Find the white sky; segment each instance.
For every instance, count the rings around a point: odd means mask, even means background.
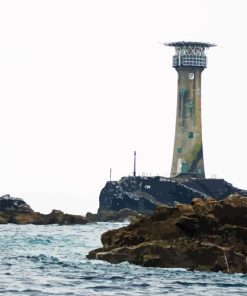
[[[67,212],[84,214],[88,211],[97,212],[99,192],[109,177],[109,170],[112,166],[114,181],[133,172],[133,150],[137,151],[137,173],[168,176],[170,172],[174,137],[177,88],[177,72],[171,67],[174,49],[162,46],[163,42],[187,40],[217,43],[219,47],[208,50],[208,68],[203,72],[202,97],[203,135],[206,176],[216,175],[242,188],[247,188],[246,175],[246,119],[247,93],[246,72],[247,66],[246,1],[172,0],[84,0],[79,1],[47,0],[0,0],[0,195],[8,193],[14,196],[23,198],[33,209],[46,213],[55,208]]]

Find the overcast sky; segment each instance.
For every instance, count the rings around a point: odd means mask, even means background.
[[[154,0],[66,0],[33,0],[25,1],[0,0],[0,195],[7,194],[23,198],[33,209],[46,213],[54,208],[73,213],[84,213],[97,210],[99,193],[109,178],[109,169],[112,168],[113,180],[133,173],[133,151],[137,150],[137,173],[168,176],[171,168],[175,123],[177,88],[177,72],[171,67],[174,49],[161,45],[165,42],[186,40],[213,42],[219,46],[208,50],[208,68],[203,72],[202,85],[202,109],[204,156],[207,177],[215,176],[223,178],[237,186],[247,189],[246,171],[247,161],[246,118],[247,94],[246,71],[247,34],[246,1]]]

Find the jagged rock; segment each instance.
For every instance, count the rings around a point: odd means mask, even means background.
[[[157,208],[153,215],[143,217],[142,219],[123,228],[108,231],[102,235],[101,240],[104,248],[91,251],[87,257],[90,259],[98,259],[107,261],[113,263],[119,263],[125,261],[143,266],[160,267],[186,268],[191,270],[208,271],[219,271],[233,273],[238,272],[243,273],[247,273],[247,199],[240,195],[234,194],[221,201],[218,201],[211,198],[201,199],[194,199],[190,205],[184,204],[180,204],[174,207],[165,206]]]
[[[97,213],[116,212],[126,208],[142,214],[151,214],[156,208],[158,206],[166,204],[171,206],[180,203],[190,203],[195,198],[202,198],[211,197],[217,200],[221,200],[233,193],[240,193],[244,196],[247,196],[247,191],[236,188],[222,179],[200,179],[192,178],[188,179],[184,178],[145,177],[135,177],[124,177],[119,180],[121,181],[113,181],[107,182],[105,186],[102,190],[99,197],[100,205]]]
[[[133,221],[143,216],[137,212],[130,209],[122,209],[119,211],[100,211],[100,212],[96,214],[88,213],[86,215],[86,219],[90,222],[108,222],[106,221],[122,222],[127,220],[129,221]]]
[[[37,224],[41,225],[52,224],[66,225],[75,224],[85,224],[89,222],[83,216],[77,215],[64,214],[63,212],[58,210],[54,210],[49,214],[45,215],[38,212],[34,212],[29,205],[27,205],[23,199],[10,197],[8,194],[4,196],[0,197],[0,224],[14,223],[15,224]]]
[[[26,203],[23,199],[19,198],[12,197],[9,195],[5,195],[1,197],[0,198],[0,211],[12,210],[23,211],[28,211],[33,212],[33,211],[29,205],[27,204]]]

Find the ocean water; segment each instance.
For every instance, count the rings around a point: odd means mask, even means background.
[[[121,296],[130,295],[203,295],[247,295],[247,275],[237,274],[231,275],[220,273],[191,272],[181,269],[145,268],[124,263],[115,265],[96,260],[89,260],[85,257],[88,251],[101,246],[100,236],[104,231],[122,226],[122,223],[98,223],[89,225],[61,226],[56,225],[42,226],[29,225],[21,226],[11,224],[7,225],[0,225],[0,293],[7,296],[18,295],[30,295],[34,296],[43,295],[80,295],[84,296],[103,295],[117,295]]]

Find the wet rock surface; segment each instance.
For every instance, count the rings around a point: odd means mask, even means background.
[[[108,212],[116,212],[126,208],[142,214],[148,214],[154,211],[158,205],[168,205],[172,206],[178,203],[191,203],[193,198],[199,198],[212,197],[217,200],[221,200],[230,195],[231,194],[238,193],[243,196],[247,196],[247,191],[236,188],[229,183],[222,179],[209,179],[187,178],[182,177],[178,178],[150,177],[140,177],[124,177],[117,181],[107,182],[105,186],[100,193],[98,214]]]
[[[233,273],[239,272],[242,273],[247,273],[247,198],[237,194],[233,194],[221,201],[210,198],[196,198],[189,204],[179,204],[174,207],[164,206],[157,208],[152,215],[144,217],[126,227],[106,232],[101,237],[103,248],[91,251],[88,255],[88,259],[98,259],[107,261],[113,263],[119,263],[125,261],[139,265],[153,267],[163,267],[184,268],[192,270],[207,271],[219,271]]]
[[[64,225],[77,224],[84,224],[89,222],[83,216],[66,214],[61,211],[57,210],[53,210],[50,214],[45,215],[38,212],[34,212],[28,204],[26,204],[24,200],[20,198],[14,198],[9,195],[5,195],[0,198],[0,224],[14,223],[15,224],[35,224],[39,225],[54,224]]]

